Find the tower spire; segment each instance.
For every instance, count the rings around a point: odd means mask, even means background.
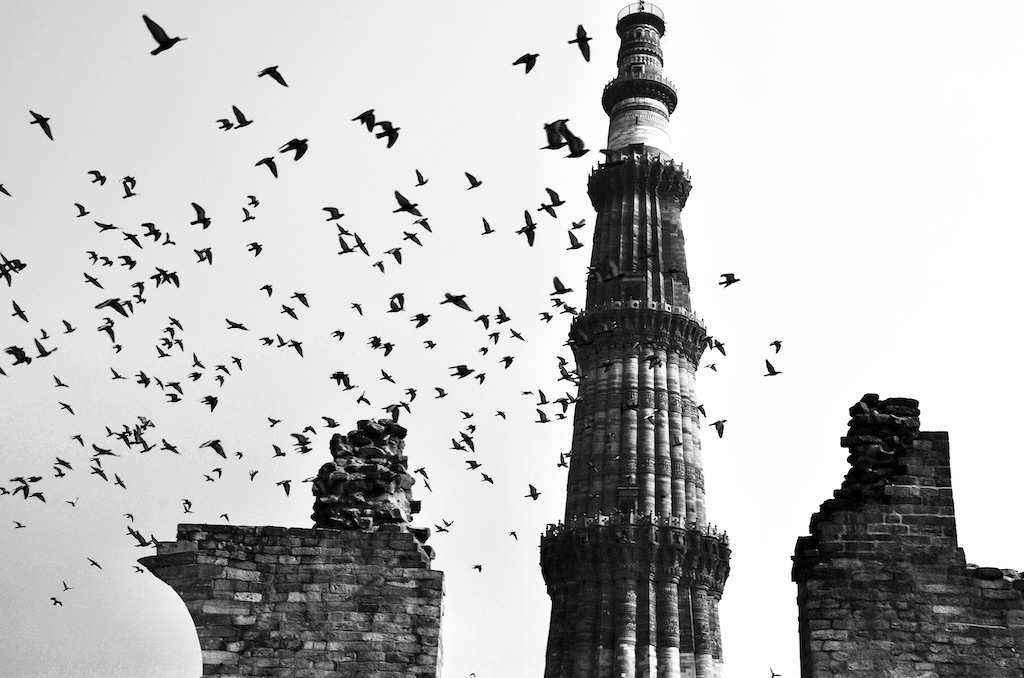
[[[676,106],[676,88],[660,74],[664,63],[660,41],[666,30],[662,11],[650,3],[637,1],[618,13],[618,74],[605,88],[601,102],[609,116],[608,159],[592,172],[587,189],[597,215],[585,310],[574,321],[569,335],[580,377],[564,521],[549,527],[541,542],[541,567],[553,603],[544,678],[654,678],[719,678],[722,666],[718,605],[729,570],[729,541],[707,523],[700,447],[700,424],[693,382],[707,334],[692,312],[680,215],[691,187],[689,173],[667,156],[669,116]]]

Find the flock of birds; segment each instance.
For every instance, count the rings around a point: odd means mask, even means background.
[[[118,338],[139,309],[181,285],[190,272],[161,263],[161,254],[187,241],[195,256],[194,266],[215,266],[213,246],[191,247],[196,236],[183,237],[148,221],[135,230],[117,226],[104,217],[95,224],[95,248],[85,251],[89,265],[81,282],[103,292],[106,298],[93,306],[102,320],[94,330],[104,337],[115,356],[125,348]],[[440,313],[464,314],[465,333],[478,331],[481,358],[500,355],[490,368],[468,362],[449,366],[449,383],[425,385],[405,382],[382,367],[378,379],[400,389],[401,397],[374,404],[353,372],[339,369],[327,376],[357,404],[381,410],[397,421],[426,390],[437,401],[449,396],[454,385],[468,378],[482,386],[488,378],[488,369],[508,370],[519,357],[517,351],[527,340],[522,328],[504,308],[478,309],[469,292],[446,292],[443,297],[411,307],[414,294],[399,290],[380,303],[386,314],[405,314],[415,330],[423,329]],[[158,392],[163,403],[199,402],[212,413],[219,405],[225,384],[245,373],[246,360],[229,352],[203,355],[201,336],[194,341],[182,321],[170,314],[152,345],[158,364],[171,366],[159,375],[149,368],[109,368],[111,380],[128,383],[143,391]],[[128,452],[182,454],[181,446],[156,432],[157,425],[146,415],[106,428],[106,437],[97,440],[78,433],[71,440],[85,455],[54,454],[51,474],[22,473],[11,478],[9,486],[0,486],[0,497],[46,503],[51,485],[74,473],[84,472],[123,491],[130,486],[117,467],[117,459]],[[433,232],[426,209],[396,189],[394,213],[415,217],[397,242],[374,250],[357,230],[343,226],[345,214],[336,206],[324,206],[325,221],[337,227],[338,256],[366,256],[380,273],[408,261],[410,248],[423,248]],[[59,350],[73,351],[73,333],[90,330],[60,318],[62,329],[53,335],[41,328],[31,339],[2,349],[14,360],[0,367],[0,378],[13,368],[45,370],[46,359]],[[534,402],[538,425],[568,418],[580,377],[564,357],[558,357],[558,382],[566,382],[564,394],[550,399],[540,387],[519,393]],[[285,331],[257,327],[247,319],[224,317],[224,330],[268,349],[288,350],[301,360],[305,355],[304,340]],[[211,439],[198,446],[217,455],[218,465],[201,473],[203,483],[219,482],[232,464],[246,461],[249,481],[270,473],[222,439]],[[303,290],[283,290],[271,280],[258,291],[280,308],[278,314],[296,322],[316,310],[316,299]],[[475,454],[476,414],[459,408],[464,426],[452,436],[450,449],[466,456],[466,471],[480,474],[480,483],[495,484]],[[569,127],[567,118],[544,124],[545,150],[567,149],[566,158],[582,158],[590,149]],[[523,210],[523,225],[516,231],[530,248],[535,246],[538,226],[534,213],[555,219],[565,202],[556,190],[548,187],[538,207]],[[369,109],[351,118],[390,150],[399,140],[400,127]],[[298,162],[306,156],[311,142],[295,137],[254,163],[281,178],[280,155]],[[539,312],[533,322],[549,323],[559,315],[576,316],[581,311],[564,300],[571,290],[557,276],[552,279],[551,307]],[[342,424],[325,415],[318,423],[288,433],[295,454],[312,452],[317,429],[338,429]],[[0,252],[0,277],[10,289],[31,263]],[[172,36],[145,14],[142,20],[157,44],[150,54],[159,55],[186,38]],[[70,417],[76,416],[75,387],[53,374],[54,387],[61,393],[55,404]],[[195,217],[189,223],[200,235],[220,220],[194,201],[190,203]],[[230,116],[215,121],[224,132],[246,128],[254,121],[235,105]],[[12,299],[10,316],[30,326],[38,321],[31,302]],[[135,527],[135,516],[128,511],[126,534],[138,548],[153,547],[158,541]],[[365,343],[384,360],[397,348],[395,342],[374,333]],[[568,252],[585,247],[578,234],[587,224],[583,218],[567,228]],[[31,120],[51,142],[56,140],[50,118],[30,110]],[[590,38],[581,24],[573,40],[585,61],[590,62]],[[138,196],[139,181],[127,175],[119,180],[122,200]],[[254,194],[240,207],[242,223],[255,220],[260,202]],[[513,62],[528,74],[536,67],[539,54],[526,53]],[[257,72],[285,88],[289,84],[276,65]],[[405,192],[410,195],[431,180],[419,169],[415,169],[415,183]],[[465,171],[466,190],[478,190],[486,180]],[[101,169],[86,172],[98,191],[108,180]],[[75,589],[62,580],[62,590],[50,598],[51,606],[63,606],[63,594]],[[255,259],[263,253],[265,244],[253,239],[244,248]],[[294,480],[274,477],[271,482],[289,496]],[[350,302],[351,318],[363,317],[365,300]],[[289,452],[276,442],[269,445],[270,458],[285,457]],[[74,203],[76,220],[93,215],[84,203]],[[428,491],[432,491],[426,466],[414,469]],[[522,496],[535,502],[542,493],[530,483]],[[722,274],[721,286],[728,287],[740,281],[733,273]],[[724,343],[708,336],[708,347],[725,355]],[[335,329],[330,336],[341,343],[353,330]],[[182,514],[194,513],[192,499],[181,498]],[[455,521],[442,519],[434,531],[448,532]],[[483,217],[481,237],[498,233]],[[0,185],[0,194],[17,200],[17,192]],[[424,337],[423,351],[436,349],[437,341]],[[725,418],[712,423],[720,437],[724,434]],[[267,416],[265,425],[272,430],[283,420]],[[767,377],[782,374],[766,359]],[[103,569],[98,559],[87,557],[88,568]],[[560,453],[558,466],[565,469],[568,453]],[[507,421],[508,413],[497,409],[492,416]],[[13,529],[26,529],[30,525],[15,519]],[[74,508],[79,499],[57,498]],[[778,354],[781,340],[771,343]],[[514,529],[506,534],[519,541]],[[482,563],[471,566],[482,573]]]

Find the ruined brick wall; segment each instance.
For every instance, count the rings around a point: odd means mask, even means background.
[[[375,531],[181,524],[178,528],[177,541],[160,543],[156,555],[140,560],[158,577],[172,587],[184,601],[195,622],[202,651],[203,675],[242,676],[301,676],[305,678],[400,678],[438,675],[440,668],[440,627],[442,608],[442,572],[430,569],[428,554],[413,533],[382,528]]]
[[[798,538],[792,576],[797,585],[802,678],[936,678],[947,676],[990,678],[1024,675],[1024,582],[1015,571],[969,565],[957,544],[947,433],[920,431],[918,401],[867,395],[851,409],[850,433],[841,442],[850,452],[851,469],[840,489],[812,516],[809,536]]]

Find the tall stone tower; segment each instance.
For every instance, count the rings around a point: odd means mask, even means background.
[[[601,102],[609,116],[608,157],[589,177],[589,194],[597,214],[586,306],[569,331],[580,377],[564,522],[549,526],[541,542],[541,566],[552,604],[544,678],[717,678],[723,674],[718,605],[729,570],[729,540],[707,524],[694,377],[707,334],[691,310],[680,213],[691,187],[688,173],[669,156],[668,120],[677,103],[676,89],[662,74],[663,58],[660,40],[666,30],[662,11],[652,4],[641,2],[630,4],[618,14],[618,74],[605,88]]]

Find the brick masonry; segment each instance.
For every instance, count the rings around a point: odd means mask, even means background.
[[[987,678],[1024,676],[1024,583],[1017,571],[969,565],[957,543],[947,433],[920,431],[918,401],[901,398],[882,400],[870,393],[851,409],[850,433],[841,442],[849,450],[851,467],[841,488],[812,516],[809,536],[798,538],[792,574],[798,588],[799,628],[802,678],[936,678],[948,676]]]
[[[430,568],[428,555],[414,534],[384,529],[372,531],[180,524],[176,542],[159,543],[156,555],[139,560],[180,595],[194,619],[202,652],[203,674],[235,677],[268,676],[312,678],[400,678],[439,675],[441,660],[440,631],[444,574]]]

